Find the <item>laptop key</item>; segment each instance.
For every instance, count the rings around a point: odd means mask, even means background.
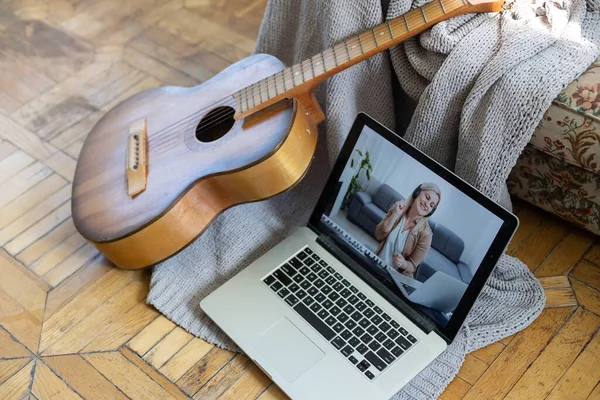
[[[345,299],[341,298],[336,301],[336,305],[340,307],[340,308],[344,308],[347,304],[347,301]]]
[[[321,303],[322,302],[326,299],[325,295],[324,295],[321,293],[317,293],[315,297],[315,300]]]
[[[330,300],[335,301],[338,299],[339,299],[339,294],[336,292],[331,292],[328,296]]]
[[[310,273],[307,275],[307,279],[311,282],[313,282],[318,278],[316,274],[312,273]]]
[[[375,337],[378,341],[383,343],[386,339],[387,341],[387,337],[383,332],[379,331],[375,336]]]
[[[362,319],[359,323],[359,325],[363,328],[367,329],[370,325],[370,324],[369,320],[365,318],[366,319]]]
[[[376,326],[375,325],[371,325],[367,328],[367,332],[374,336],[375,335],[379,332]]]
[[[406,350],[410,348],[411,347],[411,343],[406,339],[403,336],[399,336],[396,340],[396,344],[402,348],[404,350]]]
[[[342,280],[343,278],[343,277],[340,273],[336,272],[335,271],[334,276],[337,278],[335,279]]]
[[[404,328],[400,327],[402,328],[399,328],[400,333],[405,336],[409,335],[408,334],[408,330],[407,332]]]
[[[347,298],[351,295],[351,292],[347,289],[343,289],[340,294],[341,294],[342,297]]]
[[[298,303],[293,309],[301,316],[327,340],[331,340],[335,336],[335,332],[328,327],[325,323],[320,320],[302,303]]]
[[[338,320],[343,323],[346,322],[349,318],[350,317],[346,314],[344,313],[340,313],[342,314],[338,315]]]
[[[299,300],[295,295],[291,294],[285,300],[289,305],[293,307],[297,302],[298,304]]]
[[[373,373],[367,370],[366,372],[365,370],[365,375],[371,380],[375,378],[373,377],[375,377]]]
[[[386,368],[387,364],[371,351],[369,351],[364,355],[367,360],[376,368],[380,371],[382,371]]]
[[[369,307],[373,307],[374,305],[374,304],[370,299],[366,299],[365,301],[366,303]]]
[[[396,339],[399,335],[398,331],[397,331],[394,329],[390,329],[387,333],[390,338],[392,339]]]
[[[322,278],[323,279],[325,279],[329,277],[330,276],[328,272],[327,271],[323,269],[324,270],[321,270],[318,274],[318,276]]]
[[[313,272],[316,273],[320,272],[322,269],[322,267],[317,263],[315,263],[310,267]]]
[[[370,343],[373,339],[369,334],[366,333],[360,338],[362,342],[366,344]]]
[[[337,336],[331,343],[333,344],[336,349],[340,349],[344,347],[346,344],[346,343],[341,337]]]
[[[359,321],[362,319],[362,314],[360,312],[356,311],[351,315],[351,317],[352,319],[358,322]]]
[[[396,358],[385,349],[384,348],[380,348],[377,352],[377,355],[384,361],[389,364],[391,364],[395,359]]]
[[[362,372],[366,371],[370,366],[369,362],[366,360],[364,360],[357,364],[357,368]]]
[[[342,354],[347,357],[351,355],[353,352],[354,351],[352,347],[350,346],[345,346],[341,351]]]
[[[342,310],[337,307],[338,306],[334,306],[329,310],[332,315],[337,316],[339,314],[340,314],[341,311]]]
[[[349,319],[345,324],[345,326],[349,329],[354,329],[357,325],[355,321],[351,319]]]
[[[346,279],[342,279],[341,281],[343,284],[344,285],[347,287],[348,287],[352,284]]]
[[[359,292],[359,291],[356,287],[351,285],[350,287],[350,291],[353,293],[355,293],[355,294]]]
[[[317,254],[313,254],[312,257],[315,261],[319,261],[320,259],[320,258]]]
[[[350,305],[348,305],[343,309],[344,311],[345,312],[350,315],[355,311],[353,307]]]
[[[357,295],[361,300],[365,301],[367,299],[365,295],[361,292],[360,291]]]
[[[311,286],[310,282],[307,280],[303,280],[300,284],[301,287],[306,290]],[[303,278],[302,276],[298,275],[294,278],[295,281],[297,277]]]
[[[337,291],[335,292],[339,292],[343,289],[343,285],[340,282],[336,282],[333,284],[333,288]]]
[[[391,324],[393,328],[399,329],[400,327],[400,325],[394,320],[393,320],[389,323]]]
[[[282,283],[278,281],[274,283],[271,287],[271,288],[273,291],[277,291],[283,287],[283,285],[281,284]]]
[[[375,316],[371,318],[371,321],[374,323],[372,324],[378,325],[383,321],[381,317],[377,316]]]
[[[277,294],[282,298],[284,298],[289,294],[290,294],[289,290],[285,288],[282,288]]]
[[[368,347],[364,344],[360,343],[356,349],[359,353],[364,355],[368,350]]]
[[[327,295],[333,292],[332,291],[332,290],[330,286],[326,285],[322,287],[321,290],[325,295]]]
[[[329,275],[326,279],[326,283],[330,285],[334,285],[336,282],[335,278],[333,276]]]
[[[282,265],[281,268],[288,276],[293,277],[297,272],[291,265],[286,263],[287,264]]]
[[[307,266],[302,266],[304,267],[300,268],[299,272],[303,275],[308,275],[310,272],[309,268],[305,267]]]
[[[383,313],[382,316],[384,320],[389,321],[391,320],[391,318],[387,313]]]
[[[361,311],[365,310],[366,306],[366,304],[364,302],[360,301],[354,306],[360,311]]]
[[[328,299],[323,302],[322,303],[323,307],[329,310],[334,304]]]
[[[317,279],[313,284],[318,288],[320,288],[325,285],[325,282],[323,280],[319,279]]]
[[[314,312],[316,313],[317,312],[322,308],[320,304],[315,302],[311,307],[310,305],[310,309]]]
[[[348,330],[346,328],[340,335],[343,339],[348,340],[352,337],[352,333]]]
[[[270,275],[263,279],[264,284],[270,285],[276,281],[275,277],[274,277],[271,275]]]
[[[310,266],[316,262],[311,258],[308,258],[304,260],[304,263],[309,266]]]
[[[333,316],[329,316],[325,321],[329,326],[333,326],[337,321]]]
[[[286,286],[288,286],[292,281],[282,270],[278,269],[273,274],[278,280]]]
[[[380,324],[379,327],[383,332],[387,332],[391,327],[387,322],[384,322]]]
[[[326,268],[329,273],[334,274],[336,273],[335,269],[330,266],[327,266]]]
[[[308,255],[304,252],[302,251],[295,256],[301,260],[304,260]]]
[[[309,248],[307,246],[304,250],[306,253],[310,255],[311,254],[313,254],[313,251]]]
[[[373,306],[373,310],[378,314],[380,314],[384,311],[382,310],[377,306],[375,306],[374,308]]]
[[[304,281],[304,277],[300,274],[296,274],[293,279],[293,281],[297,283],[302,283],[300,282]],[[306,281],[309,285],[310,283],[307,282],[306,280],[305,283]]]
[[[323,309],[316,314],[322,319],[326,319],[329,315],[329,313],[324,309]]]
[[[314,296],[319,293],[318,288],[317,290],[314,286],[310,286],[307,291],[308,291],[308,293],[312,296]]]
[[[306,297],[303,301],[303,303],[307,305],[308,306],[310,306],[314,301],[315,300],[311,297]]]
[[[395,343],[390,339],[386,339],[382,344],[384,345],[382,346],[389,350],[391,350],[395,347]]]
[[[303,265],[301,261],[297,258],[293,257],[295,258],[290,259],[289,262],[295,269],[300,269]]]
[[[407,337],[407,338],[411,343],[415,343],[417,341],[416,338],[415,338],[411,335],[409,334]]]
[[[296,295],[299,299],[303,299],[307,294],[304,290],[301,289],[299,290],[295,293]]]
[[[340,323],[338,322],[333,326],[333,330],[338,334],[344,330],[344,326]]]
[[[288,288],[292,293],[294,293],[300,289],[300,288],[296,283],[292,283]]]
[[[358,361],[354,356],[350,355],[348,358],[349,361],[353,364],[357,364],[358,362]]]
[[[357,303],[359,299],[355,296],[353,295],[348,298],[348,302],[353,305]]]
[[[366,316],[364,317],[370,318],[375,314],[373,310],[369,308],[368,308],[364,310],[363,313]]]
[[[326,267],[328,266],[326,262],[324,260],[320,260],[319,263],[321,266]]]
[[[361,344],[360,340],[355,336],[352,336],[348,341],[348,342],[351,346],[356,347]]]
[[[359,326],[358,326],[354,328],[352,332],[357,336],[360,336],[364,334],[364,329]]]
[[[398,345],[391,350],[392,354],[398,357],[403,354],[403,351]]]

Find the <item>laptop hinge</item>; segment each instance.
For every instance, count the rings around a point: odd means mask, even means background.
[[[340,261],[348,267],[357,275],[373,288],[383,297],[398,309],[424,332],[427,334],[435,330],[435,325],[430,321],[408,305],[398,298],[399,297],[373,277],[356,261],[336,244],[335,239],[327,235],[321,234],[316,241]]]

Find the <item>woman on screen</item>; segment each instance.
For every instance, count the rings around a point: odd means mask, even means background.
[[[440,188],[435,183],[423,183],[416,188],[406,202],[402,200],[394,203],[384,218],[376,227],[376,238],[381,242],[376,253],[387,265],[392,265],[400,272],[412,279],[416,274],[417,268],[431,247],[432,233],[427,220],[434,212],[438,206],[441,198]]]

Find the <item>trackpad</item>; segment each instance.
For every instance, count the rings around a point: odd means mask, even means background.
[[[293,324],[285,317],[260,335],[255,341],[254,346],[278,371],[287,381],[292,382],[302,375],[302,373],[311,367],[324,357],[325,353],[316,345]]]

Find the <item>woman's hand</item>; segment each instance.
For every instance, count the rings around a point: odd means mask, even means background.
[[[405,200],[401,199],[393,204],[390,210],[393,213],[399,214],[400,213],[403,211],[406,205],[406,204]]]
[[[401,254],[398,253],[393,255],[393,265],[399,272],[403,272],[407,269],[408,265],[407,261],[404,258]]]

